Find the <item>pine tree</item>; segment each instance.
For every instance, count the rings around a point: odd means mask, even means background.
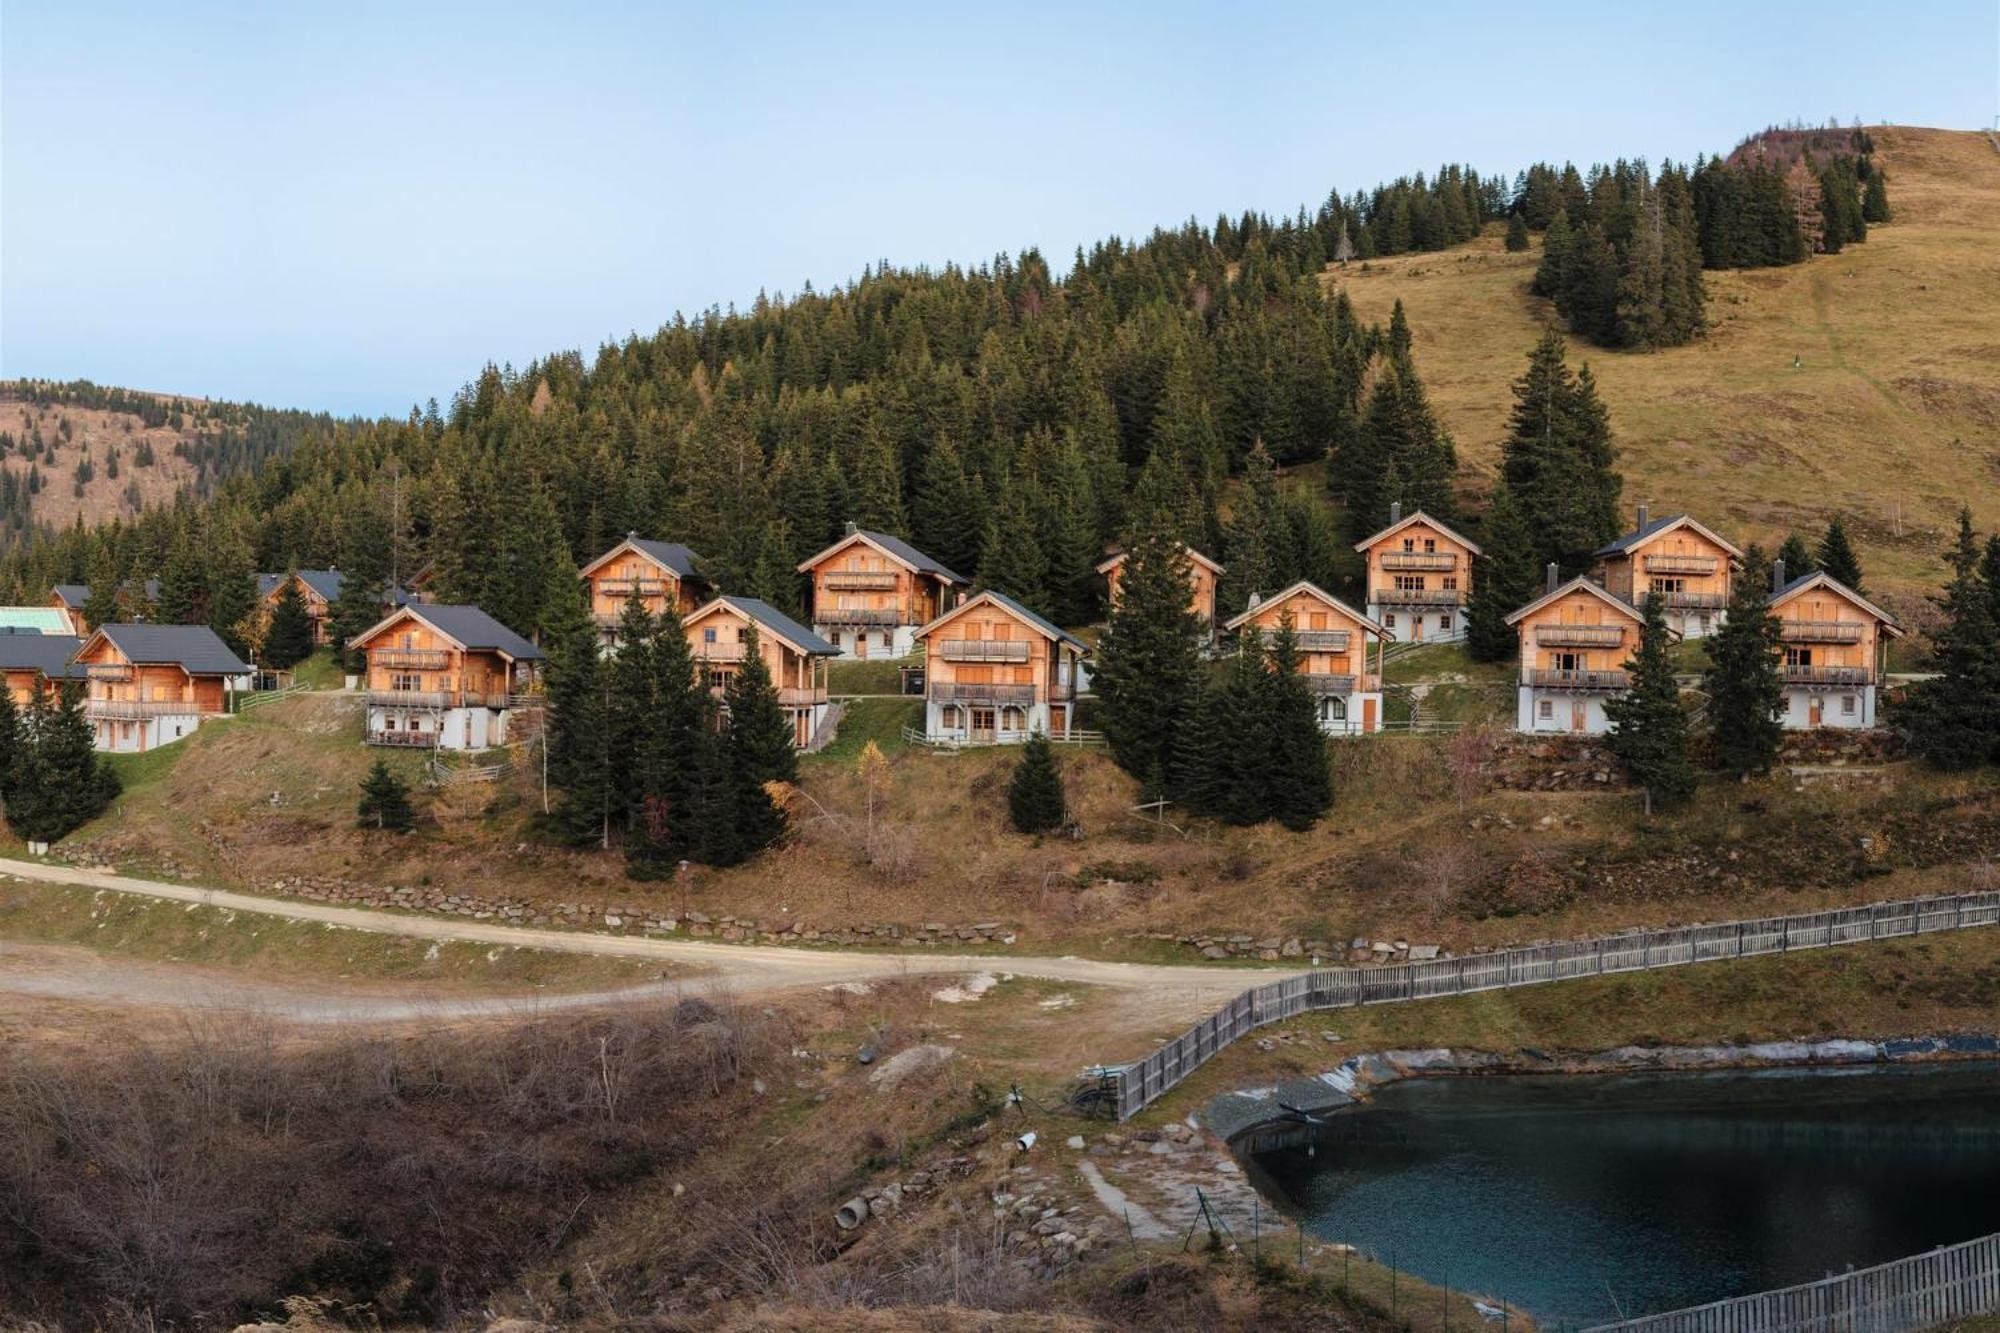
[[[1956,543],[1950,557],[1952,580],[1935,600],[1944,621],[1931,635],[1938,676],[1911,687],[1908,702],[1902,710],[1912,749],[1935,767],[1948,771],[1967,770],[2000,758],[2000,621],[1995,618],[1996,598],[1981,567],[1980,549],[1974,537],[1969,509],[1961,509]]]
[[[775,844],[785,832],[786,818],[769,791],[772,742],[771,717],[784,721],[776,706],[774,692],[764,704],[753,694],[737,694],[741,681],[752,669],[748,663],[729,683],[733,697],[725,734],[721,768],[725,779],[720,790],[728,803],[712,819],[703,859],[714,865],[735,864]],[[767,672],[762,689],[770,691]],[[789,731],[782,738],[789,748]]]
[[[1053,746],[1040,730],[1035,730],[1024,746],[1009,784],[1008,803],[1010,822],[1017,832],[1035,834],[1060,828],[1066,820],[1066,800]]]
[[[208,624],[238,656],[247,658],[251,646],[250,637],[257,607],[259,587],[255,566],[247,542],[232,532],[218,537],[209,556],[207,602]]]
[[[1270,703],[1276,688],[1264,639],[1261,633],[1247,632],[1238,636],[1238,653],[1221,688],[1214,692],[1212,705],[1217,711],[1216,728],[1230,754],[1214,793],[1214,813],[1228,823],[1247,827],[1269,818],[1273,806],[1272,775],[1268,766],[1273,747],[1271,724],[1276,712]]]
[[[1813,550],[1798,533],[1789,533],[1779,548],[1776,559],[1783,565],[1787,581],[1817,572],[1819,568],[1818,560]]]
[[[1094,676],[1102,728],[1114,760],[1141,783],[1151,799],[1168,795],[1175,773],[1174,741],[1200,691],[1203,625],[1191,605],[1189,560],[1163,511],[1147,514],[1148,525],[1136,533],[1120,575],[1119,596],[1098,646]]]
[[[1786,703],[1780,663],[1782,654],[1778,619],[1770,612],[1766,591],[1771,573],[1758,548],[1752,547],[1733,583],[1727,615],[1720,629],[1703,641],[1710,664],[1704,676],[1710,728],[1722,769],[1740,778],[1767,772],[1776,758],[1783,733],[1782,719]]]
[[[279,595],[272,609],[262,645],[261,661],[264,666],[276,670],[287,670],[311,655],[314,647],[312,625],[298,587],[296,571],[288,571]]]
[[[352,643],[383,618],[388,593],[391,538],[389,527],[372,504],[363,504],[352,511],[343,527],[340,549],[341,584],[328,613],[328,632],[336,653],[342,655],[347,673],[359,675],[365,670],[364,656]],[[568,567],[574,579],[574,565]]]
[[[1250,451],[1234,513],[1226,529],[1225,572],[1218,589],[1218,605],[1231,609],[1246,605],[1251,594],[1267,594],[1282,585],[1276,576],[1278,562],[1276,549],[1282,524],[1274,466],[1261,441]]]
[[[0,688],[0,808],[10,807],[24,766],[26,747],[22,718],[11,689]],[[36,693],[41,693],[42,681],[35,677],[33,687]]]
[[[1599,546],[1618,535],[1621,480],[1613,465],[1616,456],[1605,411],[1587,367],[1573,376],[1565,365],[1565,344],[1561,334],[1550,328],[1529,355],[1527,371],[1515,383],[1508,438],[1503,442],[1502,476],[1535,539],[1537,566],[1554,560],[1567,574],[1582,572]]]
[[[1271,749],[1264,767],[1271,815],[1292,832],[1305,832],[1332,805],[1333,793],[1326,738],[1319,728],[1316,703],[1300,671],[1301,660],[1292,618],[1288,611],[1282,615],[1270,649],[1272,678],[1265,692],[1270,715],[1266,725]]]
[[[760,651],[758,629],[753,622],[745,629],[743,665],[733,673],[724,692],[733,748],[757,783],[797,781],[797,753],[792,722],[781,707],[769,668]]]
[[[662,615],[654,644],[649,724],[640,763],[640,807],[626,849],[628,872],[639,879],[655,879],[671,874],[677,861],[697,858],[702,850],[706,823],[719,817],[733,822],[733,814],[716,809],[720,741],[714,703],[705,680],[699,679],[681,620],[670,606]]]
[[[117,775],[94,750],[94,729],[85,712],[82,682],[65,681],[52,705],[44,691],[35,690],[22,734],[23,759],[18,764],[13,793],[8,799],[7,821],[22,839],[53,843],[103,812],[122,789]]]
[[[92,557],[89,568],[88,594],[81,610],[88,629],[93,631],[104,624],[121,622],[120,596],[122,580],[109,545],[105,543]]]
[[[1891,221],[1891,212],[1886,187],[1886,177],[1879,167],[1871,167],[1865,186],[1862,209],[1864,221],[1870,224],[1881,224]]]
[[[1505,618],[1534,599],[1541,584],[1534,533],[1529,529],[1508,485],[1501,483],[1495,486],[1483,536],[1484,555],[1474,564],[1467,616],[1467,649],[1476,662],[1502,662],[1517,656],[1519,650],[1518,635]]]
[[[642,796],[636,777],[652,711],[651,691],[655,675],[654,654],[657,623],[647,609],[636,584],[621,612],[616,644],[605,670],[605,752],[611,826],[626,828]]]
[[[1694,790],[1695,776],[1689,757],[1687,727],[1669,648],[1670,634],[1664,619],[1663,598],[1648,598],[1644,605],[1645,619],[1637,655],[1625,666],[1631,677],[1627,692],[1607,698],[1604,707],[1612,725],[1605,744],[1622,764],[1629,777],[1643,788],[1649,815],[1656,805],[1669,808],[1685,800]]]
[[[604,664],[598,634],[588,609],[587,596],[572,564],[555,573],[545,598],[544,654],[544,755],[549,783],[563,794],[554,821],[564,840],[575,846],[607,841],[610,797]]]
[[[1525,252],[1531,245],[1529,229],[1524,216],[1517,212],[1510,215],[1504,241],[1505,250],[1511,253]]]
[[[161,623],[179,625],[205,623],[208,593],[203,554],[192,519],[185,519],[170,544],[167,558],[160,573],[156,612]]]
[[[918,547],[949,568],[963,573],[973,568],[979,554],[978,543],[985,526],[984,507],[967,474],[958,444],[948,435],[941,435],[925,460],[918,481],[911,514],[913,539]]]
[[[360,785],[361,797],[357,807],[357,823],[362,827],[398,833],[408,833],[414,826],[414,814],[410,803],[408,784],[389,769],[385,760],[378,758]]]
[[[1004,593],[1041,614],[1051,613],[1047,585],[1047,557],[1039,542],[1023,496],[1017,490],[990,516],[982,542],[977,582],[979,587]]]
[[[1837,514],[1829,523],[1816,549],[1814,563],[1818,569],[1857,593],[1863,592],[1861,567],[1840,518]]]

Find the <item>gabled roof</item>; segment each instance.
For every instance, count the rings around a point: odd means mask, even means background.
[[[586,577],[619,554],[629,550],[641,554],[672,573],[678,578],[699,579],[698,557],[683,544],[638,538],[634,533],[629,535],[608,551],[585,565],[579,573]]]
[[[1354,544],[1355,551],[1364,550],[1414,524],[1423,523],[1461,545],[1474,555],[1483,555],[1481,548],[1472,541],[1439,520],[1419,510]]]
[[[444,605],[410,602],[400,607],[361,635],[356,636],[356,642],[367,642],[405,616],[418,620],[462,649],[469,651],[494,651],[513,662],[541,660],[544,655],[538,647],[502,624],[478,607],[471,605]]]
[[[1685,513],[1679,513],[1661,517],[1633,530],[1606,544],[1593,553],[1597,558],[1629,553],[1632,548],[1673,528],[1684,526],[1691,528],[1727,552],[1733,558],[1742,559],[1743,552],[1711,529]]]
[[[87,674],[82,666],[71,662],[84,643],[79,636],[63,634],[0,633],[0,670],[34,670],[51,679],[79,678]]]
[[[1387,637],[1389,631],[1379,622],[1328,593],[1309,580],[1302,579],[1269,597],[1262,598],[1226,623],[1223,629],[1232,631],[1256,615],[1268,610],[1272,606],[1303,592],[1336,609],[1378,637]]]
[[[1766,600],[1767,607],[1774,608],[1796,595],[1816,586],[1826,587],[1876,617],[1886,631],[1895,637],[1903,637],[1905,632],[1895,617],[1846,585],[1822,571],[1816,571],[1791,580],[1770,594]]]
[[[690,627],[718,608],[726,606],[801,652],[813,656],[837,656],[840,650],[789,616],[759,599],[723,593],[689,615],[685,623]]]
[[[1536,599],[1505,618],[1505,624],[1514,624],[1531,613],[1575,590],[1581,589],[1595,596],[1626,616],[1643,623],[1644,613],[1632,603],[1607,590],[1600,584],[1584,576],[1578,576]]]
[[[330,604],[338,598],[344,579],[342,573],[336,569],[299,569],[293,572],[321,599]],[[284,572],[259,574],[259,597],[268,597],[280,589],[287,576]]]
[[[71,627],[68,614],[65,610],[51,606],[0,606],[0,630],[15,631],[23,634],[62,635],[70,633]]]
[[[136,665],[178,665],[191,675],[239,675],[251,672],[250,664],[244,663],[210,627],[202,625],[171,625],[146,623],[104,624],[77,650],[80,657],[101,639],[107,641],[128,661]]]
[[[945,612],[917,631],[916,637],[923,638],[953,619],[983,603],[997,605],[1048,638],[1069,644],[1087,654],[1089,646],[1005,594],[989,589],[977,593],[954,608]]]
[[[52,589],[53,596],[62,602],[64,606],[71,610],[80,610],[89,595],[88,584],[70,583],[56,583]]]
[[[1184,542],[1178,544],[1191,560],[1205,567],[1218,576],[1225,572],[1225,566]],[[1129,552],[1123,549],[1117,549],[1094,567],[1098,573],[1107,573],[1112,569],[1121,565],[1129,558]]]
[[[798,572],[806,572],[826,559],[858,541],[868,544],[917,573],[931,576],[948,583],[964,584],[967,580],[899,537],[877,531],[857,529],[846,534],[833,544],[797,565]]]

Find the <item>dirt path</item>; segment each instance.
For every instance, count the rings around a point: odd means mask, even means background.
[[[315,904],[23,861],[0,861],[0,873],[27,880],[87,887],[408,937],[636,958],[698,966],[702,973],[689,979],[594,993],[478,998],[365,994],[303,982],[247,981],[199,973],[204,1004],[285,1013],[302,1021],[333,1022],[455,1017],[582,1007],[684,992],[750,993],[882,978],[989,971],[1136,991],[1156,1013],[1195,1015],[1257,983],[1297,974],[1295,970],[1122,963],[1071,957],[945,954],[934,952],[867,953],[560,931]],[[100,970],[8,964],[28,952],[15,945],[0,955],[0,989],[87,1002],[161,1004],[188,997],[192,976],[176,983],[123,959]]]

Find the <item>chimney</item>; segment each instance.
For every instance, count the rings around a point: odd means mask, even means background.
[[[1248,595],[1246,606],[1246,611],[1253,610],[1260,604],[1261,599],[1258,593],[1253,590]]]
[[[1784,587],[1787,580],[1786,571],[1786,564],[1783,558],[1779,557],[1772,562],[1771,589],[1774,594]]]
[[[1559,568],[1557,563],[1552,561],[1546,565],[1546,593],[1554,593],[1558,587],[1560,582]]]
[[[1390,507],[1389,524],[1393,526],[1402,521],[1402,504],[1399,500],[1393,502]]]
[[[858,525],[852,521],[847,521],[844,526],[844,535],[852,536],[858,531]]]
[[[637,534],[636,530],[628,530],[627,536],[627,540],[637,540]]]
[[[1649,506],[1643,502],[1636,506],[1636,528],[1642,530],[1647,526],[1649,515]]]

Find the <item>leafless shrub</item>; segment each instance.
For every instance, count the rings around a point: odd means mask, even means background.
[[[1450,736],[1445,745],[1446,770],[1451,779],[1453,794],[1462,805],[1478,797],[1485,789],[1497,755],[1499,738],[1491,728],[1481,727],[1460,731]]]
[[[1473,880],[1481,866],[1481,857],[1472,844],[1462,838],[1445,837],[1428,840],[1411,865],[1416,873],[1416,892],[1421,905],[1428,912],[1433,924],[1438,923],[1455,904],[1459,896]]]

